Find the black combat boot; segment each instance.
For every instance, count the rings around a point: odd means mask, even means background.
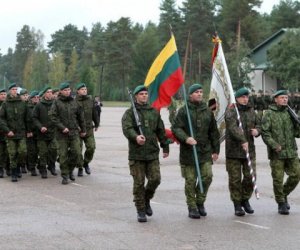
[[[79,167],[81,168],[78,168],[78,176],[81,177],[83,176],[83,168]]]
[[[290,210],[290,206],[287,199],[287,196],[285,196],[285,199],[286,207],[289,211]]]
[[[62,175],[62,184],[64,185],[68,184],[68,179],[66,175]]]
[[[17,182],[18,181],[17,176],[17,169],[15,168],[11,170],[11,181],[13,182]]]
[[[31,172],[31,176],[37,176],[36,168],[34,167],[32,167],[30,171]]]
[[[204,204],[197,204],[197,208],[200,215],[201,216],[207,216],[207,214],[206,210],[204,206]]]
[[[188,214],[189,217],[195,219],[200,219],[200,216],[199,211],[195,208],[188,208],[189,213]]]
[[[88,163],[84,163],[83,168],[84,166],[86,174],[90,175],[91,173],[90,167],[89,167]]]
[[[288,215],[289,213],[289,211],[287,207],[285,202],[279,202],[278,205],[278,213],[284,215]]]
[[[53,176],[57,176],[55,163],[49,163],[48,167],[47,168]]]
[[[23,165],[21,167],[21,172],[25,174],[27,173],[26,167],[27,166]]]
[[[147,216],[152,216],[153,212],[151,207],[150,204],[150,200],[147,199],[145,203],[145,211]]]
[[[4,176],[4,172],[3,168],[0,168],[0,178],[3,178]]]
[[[6,174],[7,176],[11,176],[11,170],[8,166],[6,169]]]
[[[250,204],[248,200],[245,200],[241,202],[241,206],[243,207],[245,212],[249,214],[253,214],[254,212],[254,211]]]
[[[18,178],[22,178],[21,166],[19,164],[16,169],[16,174]]]
[[[71,181],[75,181],[75,177],[73,173],[74,172],[70,172],[69,177]]]
[[[143,211],[138,211],[137,214],[137,218],[138,222],[147,222],[147,218],[145,212]]]
[[[238,216],[244,216],[245,214],[245,212],[240,204],[234,204],[235,211],[235,215]]]

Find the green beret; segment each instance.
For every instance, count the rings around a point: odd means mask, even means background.
[[[249,93],[250,93],[248,88],[244,87],[243,87],[239,89],[235,92],[235,98],[238,98],[245,95],[249,95]]]
[[[5,88],[1,88],[0,91],[0,93],[5,92],[6,92]]]
[[[50,86],[46,86],[39,92],[39,96],[42,96],[50,89],[52,88]]]
[[[28,91],[24,88],[23,87],[20,91],[20,95],[28,94]]]
[[[203,88],[201,84],[197,83],[196,83],[192,85],[191,85],[188,90],[188,94],[190,95],[196,91],[196,90],[201,89]]]
[[[64,82],[60,84],[59,89],[62,90],[70,87],[69,83]]]
[[[279,90],[275,92],[273,96],[274,98],[281,95],[288,95],[288,91],[286,90]]]
[[[32,92],[31,90],[30,97],[31,98],[32,98],[39,95],[39,92],[37,90],[33,90]]]
[[[76,86],[76,90],[78,90],[84,87],[86,87],[86,84],[84,83],[78,83]]]
[[[53,93],[55,93],[59,91],[59,88],[54,88],[52,89]]]
[[[133,94],[135,95],[142,91],[148,91],[146,87],[143,85],[139,85],[134,89]]]
[[[10,85],[9,83],[8,89],[10,90],[12,88],[17,87],[17,84],[15,83],[11,83]]]

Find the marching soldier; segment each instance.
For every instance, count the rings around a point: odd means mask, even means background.
[[[241,216],[245,215],[245,212],[250,214],[255,213],[249,202],[253,191],[252,177],[249,170],[246,152],[249,152],[250,157],[255,177],[256,175],[256,155],[255,151],[254,138],[260,135],[260,123],[259,116],[254,110],[249,102],[249,90],[245,87],[236,91],[235,96],[239,113],[243,128],[239,128],[239,122],[237,118],[237,113],[234,107],[228,108],[225,114],[226,130],[225,140],[226,156],[226,169],[228,173],[229,181],[229,188],[231,200],[234,204],[235,214],[237,216]]]
[[[294,190],[298,184],[300,179],[300,167],[295,137],[300,137],[300,127],[298,123],[296,123],[290,115],[287,108],[288,98],[288,92],[285,90],[278,90],[274,95],[275,104],[269,106],[269,108],[264,114],[262,122],[262,137],[268,149],[268,157],[270,161],[271,172],[273,180],[273,190],[275,195],[275,199],[278,204],[278,214],[288,215],[290,207],[287,197]],[[284,174],[286,173],[288,177],[284,183]]]
[[[47,170],[48,169],[53,176],[57,175],[55,168],[55,162],[57,158],[57,143],[55,135],[55,129],[56,129],[54,124],[51,120],[49,115],[50,111],[53,101],[52,88],[46,85],[40,93],[41,99],[39,103],[35,107],[33,111],[33,123],[37,130],[37,143],[39,158],[39,169],[42,178],[47,178]],[[48,165],[47,169],[46,168],[47,164]]]
[[[27,121],[27,108],[26,103],[22,101],[17,93],[17,87],[15,83],[13,83],[8,86],[9,91],[6,100],[2,105],[0,111],[0,124],[1,130],[6,134],[6,138],[7,148],[9,157],[11,172],[11,179],[13,183],[18,181],[17,177],[21,177],[20,169],[18,169],[17,164],[25,165],[27,152],[26,143]]]
[[[129,162],[130,172],[133,178],[133,192],[134,200],[137,211],[137,220],[140,222],[147,222],[147,216],[152,216],[153,212],[149,202],[153,197],[156,190],[160,183],[161,179],[159,161],[159,147],[157,141],[158,139],[163,150],[163,158],[167,157],[169,153],[169,147],[165,133],[164,123],[163,122],[158,111],[157,111],[148,104],[148,91],[144,85],[139,85],[133,91],[135,102],[132,107],[125,112],[122,118],[122,125],[123,133],[128,140],[129,146],[129,154],[128,158]],[[140,134],[139,127],[135,119],[134,110],[132,109],[136,109],[141,123],[141,129],[144,134]],[[148,181],[145,187],[145,176],[148,180]]]
[[[209,187],[212,181],[212,162],[217,160],[220,148],[219,137],[220,137],[216,122],[213,113],[203,101],[203,95],[202,84],[195,84],[191,85],[188,91],[189,97],[188,105],[191,118],[192,128],[194,133],[194,138],[190,136],[190,131],[186,111],[186,107],[184,106],[179,109],[172,128],[173,132],[180,143],[180,161],[182,177],[185,179],[185,189],[186,201],[188,208],[188,217],[197,219],[207,215],[204,205]],[[195,163],[193,155],[193,146],[195,144],[199,160],[201,171],[201,176],[203,185],[204,193],[200,192],[199,187],[196,183],[197,179],[197,173],[195,167]]]
[[[87,95],[87,86],[83,83],[79,83],[76,87],[77,91],[76,100],[78,104],[82,109],[84,113],[85,120],[87,132],[85,136],[81,138],[81,153],[82,151],[83,142],[85,145],[85,150],[83,158],[81,154],[78,170],[78,176],[83,176],[83,167],[85,170],[86,174],[91,174],[89,164],[93,158],[96,146],[94,134],[94,127],[97,132],[99,125],[99,120],[100,118],[94,105],[94,102],[91,96]]]
[[[6,171],[6,173],[9,177],[10,175],[9,162],[7,148],[5,138],[5,133],[2,131],[0,131],[0,178],[3,178],[4,176],[4,168]],[[0,89],[0,107],[5,100],[7,95],[5,89]]]
[[[80,141],[79,134],[83,138],[86,134],[86,129],[83,111],[71,95],[71,91],[69,83],[60,83],[60,92],[57,99],[54,102],[51,107],[50,113],[51,120],[55,125],[57,129],[57,138],[59,146],[59,158],[62,180],[62,184],[68,184],[68,178],[72,181],[76,181],[73,173],[76,163],[80,161],[81,152],[80,147]]]

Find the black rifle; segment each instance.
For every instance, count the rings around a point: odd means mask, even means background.
[[[137,110],[135,104],[132,94],[132,91],[128,88],[127,87],[129,97],[130,99],[133,110],[134,115],[137,126],[139,130],[140,135],[143,135],[142,126]]]
[[[294,110],[288,105],[287,104],[288,110],[288,111],[290,115],[293,119],[293,120],[299,124],[300,124],[300,120],[298,116]]]

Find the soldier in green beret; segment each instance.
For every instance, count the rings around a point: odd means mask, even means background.
[[[76,96],[76,100],[78,104],[83,110],[85,119],[87,132],[85,136],[81,138],[81,152],[83,148],[83,142],[85,145],[85,150],[83,158],[81,154],[80,161],[78,167],[78,176],[83,176],[83,167],[87,175],[91,174],[89,163],[92,161],[96,147],[96,144],[94,134],[94,128],[97,132],[99,125],[99,117],[93,100],[91,96],[87,95],[87,86],[83,83],[79,83],[76,87],[77,94]]]
[[[10,162],[11,174],[12,182],[16,182],[18,181],[17,177],[21,177],[22,176],[19,168],[18,167],[19,164],[24,166],[26,162],[27,149],[26,145],[27,119],[28,112],[26,103],[22,101],[17,93],[17,88],[15,84],[9,85],[9,93],[7,96],[6,100],[2,105],[0,111],[0,128],[6,135],[7,148]]]
[[[5,139],[6,138],[5,135],[4,131],[0,131],[0,178],[3,178],[4,176],[4,168],[6,171],[6,173],[9,177],[10,175],[9,160],[8,156],[7,147]],[[5,89],[3,88],[4,89],[0,89],[0,107],[1,107],[5,100],[7,95]]]
[[[228,173],[230,197],[234,204],[235,216],[241,216],[245,215],[245,212],[253,215],[254,211],[249,202],[253,191],[252,176],[251,176],[246,155],[246,152],[249,152],[250,157],[255,177],[256,175],[256,155],[254,141],[254,137],[260,136],[260,120],[249,101],[249,90],[244,87],[236,91],[235,95],[236,103],[243,128],[240,128],[235,107],[231,107],[226,110],[225,117],[226,128],[225,139],[226,169]]]
[[[80,162],[81,151],[80,144],[80,137],[78,136],[84,137],[86,134],[86,127],[84,118],[84,114],[82,109],[71,95],[71,91],[69,83],[60,83],[60,92],[58,97],[53,103],[51,107],[50,114],[51,121],[53,122],[56,127],[57,131],[57,138],[59,146],[59,157],[62,180],[62,184],[68,184],[68,179],[75,182],[75,178],[73,172],[77,162]]]
[[[59,88],[53,88],[52,91],[53,96],[53,100],[56,100],[59,94]]]
[[[191,118],[192,127],[194,134],[194,139],[190,134],[190,130],[185,105],[179,109],[172,127],[172,131],[180,143],[180,158],[181,172],[182,176],[185,180],[185,191],[186,201],[188,208],[188,215],[190,218],[197,219],[201,216],[206,216],[207,214],[204,204],[206,200],[207,193],[213,177],[212,168],[212,163],[218,159],[220,148],[219,138],[220,136],[213,113],[203,100],[203,90],[201,84],[196,83],[190,86],[188,91],[189,99],[187,103]],[[199,160],[204,193],[200,193],[199,186],[196,186],[197,179],[197,175],[193,153],[193,145],[195,145]]]
[[[128,139],[129,147],[129,156],[128,156],[130,172],[133,178],[133,192],[134,200],[137,211],[137,220],[140,222],[147,222],[147,216],[152,216],[153,211],[150,205],[150,201],[153,197],[156,190],[160,183],[161,179],[159,161],[159,148],[157,140],[160,142],[160,145],[163,149],[163,158],[167,157],[169,153],[169,147],[165,133],[165,129],[164,124],[158,111],[151,107],[148,103],[148,90],[144,85],[140,85],[135,88],[133,92],[135,100],[134,107],[127,109],[122,118],[122,128],[124,136]],[[135,118],[133,109],[135,106],[141,123],[141,127],[143,134],[140,134],[137,122]],[[145,178],[149,179],[145,186]]]
[[[27,103],[28,111],[28,120],[27,131],[28,129],[26,141],[27,147],[27,151],[31,153],[27,153],[27,168],[31,173],[32,176],[37,176],[36,170],[36,166],[38,162],[38,158],[37,137],[37,132],[35,127],[33,123],[33,111],[36,105],[38,104],[39,100],[39,92],[35,90],[34,90],[29,94],[29,99]]]
[[[49,115],[53,101],[53,97],[52,90],[50,86],[45,86],[41,92],[40,90],[41,99],[39,103],[35,107],[33,111],[33,121],[34,125],[37,130],[37,144],[39,155],[39,171],[42,178],[47,178],[47,168],[53,176],[57,175],[55,168],[55,162],[57,158],[57,148],[58,148],[56,139],[55,134],[56,128]]]
[[[29,98],[29,95],[27,90],[23,88],[21,90],[20,88],[20,93],[19,94],[22,101],[27,102]]]
[[[263,116],[262,123],[262,137],[268,149],[268,157],[270,161],[271,172],[273,180],[273,190],[275,195],[275,199],[278,205],[278,214],[288,215],[290,207],[287,197],[294,190],[298,184],[300,179],[300,167],[295,137],[300,138],[300,127],[298,123],[293,120],[288,111],[287,105],[288,103],[288,92],[285,90],[278,90],[273,96],[275,103],[269,106],[269,108]],[[284,176],[285,172],[288,177],[284,183]]]

